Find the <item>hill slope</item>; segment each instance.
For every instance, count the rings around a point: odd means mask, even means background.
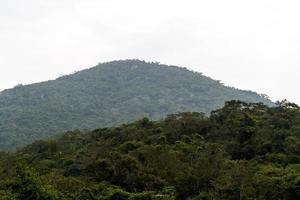
[[[156,63],[148,63],[137,60],[126,60],[100,64],[95,67],[50,81],[24,86],[19,86],[2,92],[0,96],[0,149],[8,149],[25,145],[37,139],[44,138],[63,131],[77,129],[90,129],[98,127],[109,126],[131,121],[144,116],[156,119],[163,117],[167,114],[188,111],[196,111],[208,113],[212,110],[221,107],[225,101],[235,99],[250,102],[263,102],[267,104],[272,104],[269,100],[264,98],[253,92],[239,90],[227,87],[212,79],[179,67],[160,65]]]
[[[232,101],[226,103],[225,107],[214,112],[208,118],[200,113],[183,113],[175,115],[169,115],[166,119],[158,121],[151,121],[146,118],[132,123],[113,128],[104,128],[85,133],[77,131],[68,133],[48,141],[38,141],[12,154],[0,153],[0,199],[41,199],[54,200],[58,199],[69,200],[121,200],[183,200],[187,199],[194,200],[206,199],[227,200],[251,199],[264,200],[295,200],[300,198],[300,110],[298,106],[285,102],[276,107],[270,108],[261,104],[247,104],[242,102]]]

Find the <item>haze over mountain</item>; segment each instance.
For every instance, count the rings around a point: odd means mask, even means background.
[[[0,149],[10,149],[28,144],[36,140],[45,138],[64,131],[78,129],[90,129],[121,124],[143,117],[148,117],[152,119],[159,119],[171,113],[194,111],[207,113],[222,106],[227,100],[241,100],[247,102],[261,102],[268,105],[273,104],[270,100],[254,92],[241,90],[225,86],[219,82],[203,75],[186,69],[173,66],[161,65],[157,63],[149,63],[137,60],[124,60],[100,64],[92,68],[85,70],[53,80],[25,86],[19,85],[12,89],[3,91],[0,96]]]

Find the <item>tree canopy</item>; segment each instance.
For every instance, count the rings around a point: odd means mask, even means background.
[[[102,128],[91,131],[70,131],[60,136],[44,141],[37,141],[13,153],[0,153],[0,193],[1,199],[43,199],[51,200],[55,199],[102,200],[139,199],[192,200],[294,200],[300,198],[300,110],[297,105],[285,101],[277,103],[276,107],[269,107],[260,103],[247,103],[239,101],[228,101],[223,108],[215,110],[208,116],[202,113],[194,112],[187,112],[169,115],[163,120],[153,121],[147,118],[142,118],[134,122],[110,128]]]

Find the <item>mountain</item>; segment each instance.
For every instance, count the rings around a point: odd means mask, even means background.
[[[49,137],[55,134],[74,129],[90,129],[115,125],[134,120],[141,117],[148,117],[152,119],[159,119],[170,113],[193,111],[208,113],[214,109],[221,107],[225,101],[236,99],[248,102],[262,102],[271,106],[271,101],[256,93],[249,91],[244,91],[225,86],[219,82],[195,72],[174,66],[161,65],[157,63],[149,63],[137,60],[124,60],[99,64],[95,67],[49,81],[24,86],[19,85],[12,89],[3,91],[0,95],[0,149],[10,149],[28,144],[35,140]]]
[[[163,120],[154,121],[144,118],[132,123],[110,128],[103,128],[92,131],[84,132],[77,131],[69,132],[47,141],[38,141],[13,153],[0,153],[0,198],[6,200],[26,199],[55,200],[163,200],[203,200],[207,199],[224,200],[254,199],[261,200],[293,200],[300,199],[300,110],[297,105],[286,102],[282,102],[275,107],[268,107],[260,103],[250,104],[237,101],[230,101],[221,109],[214,111],[210,116],[206,116],[201,113],[190,112],[170,115]]]

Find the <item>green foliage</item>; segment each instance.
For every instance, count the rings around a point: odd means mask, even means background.
[[[300,127],[300,109],[296,106],[287,102],[280,103],[277,107],[269,107],[259,103],[246,103],[238,101],[231,101],[226,103],[224,107],[213,112],[209,116],[199,113],[183,113],[170,115],[163,120],[155,121],[144,118],[135,122],[111,128],[104,128],[83,132],[78,131],[70,132],[47,141],[38,141],[13,153],[0,153],[0,199],[29,199],[98,200],[187,200],[292,200],[300,198],[300,139],[297,127]]]
[[[155,119],[160,119],[171,113],[194,111],[207,113],[222,106],[225,101],[237,99],[249,102],[263,102],[272,106],[271,101],[253,92],[226,87],[217,81],[186,69],[135,60],[126,60],[100,64],[93,68],[51,81],[25,86],[20,85],[12,89],[1,92],[0,97],[0,149],[12,149],[23,146],[37,140],[46,138],[66,131],[78,129],[84,130],[115,125],[129,122],[144,117]]]
[[[48,200],[53,200],[58,199],[57,196],[56,191],[52,189],[52,187],[46,184],[42,184],[39,180],[36,173],[35,174],[34,170],[26,166],[19,165],[16,169],[17,180],[13,187],[16,193],[17,192],[18,193],[17,198],[27,200],[25,199]]]
[[[4,191],[0,191],[0,196],[2,200],[17,200],[17,199],[16,195],[11,192],[12,191],[6,190]]]

